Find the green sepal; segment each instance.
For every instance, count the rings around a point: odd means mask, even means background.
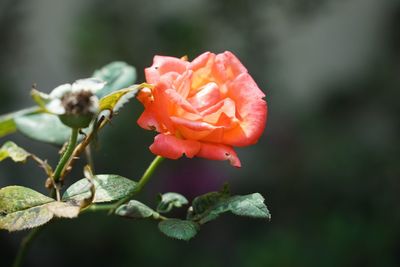
[[[78,129],[87,128],[94,117],[94,114],[90,113],[91,114],[82,115],[84,114],[66,114],[60,115],[58,116],[61,122],[65,125],[71,128]]]
[[[35,89],[32,89],[31,94],[32,98],[40,108],[44,111],[48,110],[47,109],[46,106],[50,101],[51,99],[49,95],[45,93],[39,91]]]

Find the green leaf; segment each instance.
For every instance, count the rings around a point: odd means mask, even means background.
[[[0,149],[0,161],[1,161],[9,157],[10,158],[14,161],[17,162],[25,162],[28,157],[32,155],[31,154],[15,144],[15,143],[11,141],[7,141]]]
[[[161,213],[166,213],[172,210],[174,207],[179,208],[183,206],[184,205],[188,204],[188,200],[182,195],[177,193],[169,192],[168,193],[162,194],[161,197],[160,201],[157,207],[157,211]]]
[[[15,118],[16,128],[22,133],[28,137],[35,140],[52,144],[61,145],[68,141],[71,133],[71,129],[62,123],[57,116],[45,113],[37,114],[27,115]]]
[[[249,195],[239,196],[233,196],[229,201],[229,209],[232,213],[236,215],[249,217],[256,218],[266,219],[271,220],[271,215],[267,207],[264,203],[264,199],[262,195],[258,193],[254,193]]]
[[[97,78],[107,82],[104,88],[97,92],[96,95],[101,98],[115,91],[120,89],[125,88],[133,84],[136,80],[137,74],[136,76],[136,71],[134,67],[129,65],[124,62],[113,62],[94,72],[93,78]]]
[[[118,175],[108,174],[103,174],[99,175],[95,175],[93,178],[93,182],[95,187],[95,195],[92,203],[97,203],[114,201],[122,198],[131,193],[135,188],[137,183],[131,180]],[[78,181],[69,187],[65,192],[62,198],[65,201],[75,201],[79,202],[91,197],[91,182],[85,178]]]
[[[22,210],[55,201],[53,199],[31,189],[25,187],[19,186],[8,186],[0,189],[0,214],[6,214],[20,210]]]
[[[209,209],[213,207],[224,200],[229,198],[231,196],[230,195],[223,192],[211,192],[206,194],[199,196],[194,199],[192,203],[193,211],[195,214],[199,214],[203,213]]]
[[[13,118],[8,116],[0,116],[0,137],[2,137],[15,132],[17,129]]]
[[[4,229],[10,231],[17,231],[37,227],[46,223],[55,217],[64,218],[73,218],[77,217],[80,211],[80,207],[69,203],[57,202],[53,200],[53,202],[13,212],[0,217],[0,229]]]
[[[17,128],[14,119],[20,116],[27,115],[27,114],[39,112],[39,108],[37,107],[33,107],[29,108],[14,112],[4,115],[0,116],[0,137],[3,137],[9,134],[11,134],[17,131]]]
[[[192,221],[176,219],[166,219],[168,220],[161,221],[158,225],[159,230],[163,233],[169,237],[181,240],[189,240],[194,237],[197,233],[199,229],[199,225],[196,223]]]
[[[109,110],[113,112],[117,112],[120,108],[132,98],[136,96],[137,92],[141,89],[141,87],[137,85],[133,86],[134,87],[119,90],[112,93],[100,99],[100,103],[99,103],[101,111],[105,110]]]
[[[11,213],[4,216],[0,217],[0,229],[11,231],[9,232],[33,228],[37,227],[46,223],[51,220],[55,215],[43,205],[34,207],[23,210]]]
[[[117,208],[115,212],[117,215],[130,218],[146,218],[150,217],[154,215],[158,218],[158,214],[152,209],[146,205],[140,202],[135,200],[131,200],[126,204],[124,204]]]
[[[215,200],[213,204],[208,206],[205,210],[203,205],[200,210],[195,208],[194,204],[196,204],[194,200],[193,207],[189,209],[188,218],[192,220],[197,221],[201,224],[206,223],[215,219],[220,215],[227,212],[230,212],[236,215],[245,216],[255,218],[270,219],[271,216],[264,202],[264,198],[258,193],[248,194],[250,195],[239,196],[225,197],[218,200],[214,199]]]
[[[4,229],[10,231],[16,231],[36,227],[46,223],[54,217],[70,218],[77,217],[81,207],[68,203],[58,202],[40,193],[28,188],[20,186],[9,186],[4,188],[0,189],[0,229]]]

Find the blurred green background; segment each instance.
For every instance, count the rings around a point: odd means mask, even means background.
[[[324,266],[400,266],[400,156],[400,104],[400,2],[393,0],[165,0],[104,1],[1,0],[0,5],[0,114],[33,105],[28,93],[34,82],[41,91],[48,92],[59,84],[90,76],[93,70],[115,60],[123,60],[136,67],[142,82],[144,67],[151,66],[154,54],[195,57],[205,51],[222,52],[229,49],[239,57],[267,96],[269,115],[266,131],[256,146],[238,149],[243,167],[239,170],[230,167],[228,163],[200,159],[165,161],[139,198],[149,203],[155,203],[158,192],[177,191],[191,198],[212,190],[218,190],[225,181],[229,181],[233,192],[239,194],[258,192],[263,194],[272,214],[272,222],[227,216],[205,226],[193,241],[183,242],[169,239],[158,232],[156,223],[145,221],[132,221],[102,214],[86,214],[75,220],[60,220],[48,226],[35,241],[26,259],[26,266],[190,266],[194,267],[235,266],[319,267]],[[140,129],[135,122],[143,108],[134,101],[127,105],[101,135],[95,158],[97,173],[117,173],[136,180],[153,157],[148,148],[155,134]],[[15,184],[29,186],[43,193],[43,174],[32,162],[20,166],[6,160],[0,164],[0,187]],[[1,231],[0,236],[0,266],[9,266],[25,233],[11,234]],[[28,140],[18,133],[8,138],[56,164],[58,148]],[[68,182],[83,177],[78,164]]]

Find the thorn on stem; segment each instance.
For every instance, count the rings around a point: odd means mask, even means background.
[[[87,134],[85,132],[84,133],[82,129],[79,129],[79,134],[83,135],[85,139],[86,137],[87,139]]]

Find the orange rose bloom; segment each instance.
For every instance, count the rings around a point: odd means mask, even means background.
[[[163,56],[155,56],[152,66],[145,69],[146,81],[154,86],[153,90],[145,89],[139,93],[138,98],[143,104],[145,109],[137,122],[142,128],[159,132],[150,148],[153,153],[167,158],[174,159],[180,158],[183,154],[190,158],[195,156],[215,160],[229,160],[232,166],[238,167],[242,166],[233,146],[241,147],[255,144],[263,132],[266,123],[267,111],[267,105],[263,99],[265,96],[239,60],[230,52],[225,52],[217,55],[207,52],[190,62],[179,58]]]

